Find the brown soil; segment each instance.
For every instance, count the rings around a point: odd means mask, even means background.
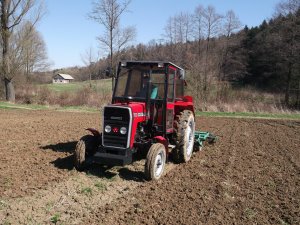
[[[100,114],[91,114],[59,112],[37,111],[9,110],[0,111],[0,169],[0,196],[5,199],[8,198],[20,197],[29,195],[53,182],[61,182],[70,176],[69,171],[73,168],[71,154],[79,137],[85,134],[84,128],[100,125]]]
[[[300,224],[300,121],[239,119],[197,118],[197,129],[208,130],[219,135],[217,144],[205,146],[204,150],[195,154],[189,163],[177,165],[169,163],[167,167],[167,174],[157,182],[145,182],[143,176],[143,160],[129,166],[109,168],[95,165],[89,170],[81,173],[74,170],[72,163],[72,153],[78,139],[85,134],[84,127],[100,127],[100,113],[78,113],[46,111],[0,110],[0,224],[67,224]]]

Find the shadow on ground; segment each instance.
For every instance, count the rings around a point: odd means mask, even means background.
[[[46,150],[51,150],[57,152],[64,152],[73,153],[77,143],[77,141],[71,141],[73,142],[68,142],[62,143],[52,144],[40,147],[41,149]]]
[[[113,167],[114,166],[108,166],[96,164],[93,164],[85,170],[86,173],[90,175],[92,175],[103,178],[109,179],[113,179],[114,177],[119,175],[120,178],[125,180],[139,182],[144,182],[144,173],[141,171],[134,171],[129,169],[125,167],[121,167],[117,166]]]
[[[68,155],[70,156],[67,156],[63,158],[60,157],[50,163],[53,164],[56,168],[61,169],[73,170],[74,168],[73,157],[74,159],[73,155]]]
[[[84,171],[86,174],[108,179],[111,179],[116,176],[119,175],[122,179],[131,181],[140,182],[144,182],[144,175],[143,171],[135,171],[130,169],[126,167],[115,167],[102,165],[93,163],[88,166]],[[66,170],[64,169],[70,170],[74,170],[74,160],[73,153],[77,143],[76,140],[72,142],[60,143],[48,145],[40,147],[41,149],[46,150],[51,150],[57,152],[65,152],[71,154],[65,157],[60,157],[55,160],[51,162],[56,168]]]

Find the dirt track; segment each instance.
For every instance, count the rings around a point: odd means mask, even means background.
[[[142,173],[143,161],[127,167],[109,168],[94,166],[88,171],[80,173],[73,169],[71,154],[79,137],[85,134],[84,127],[100,127],[100,114],[43,111],[0,110],[0,224],[49,224],[56,221],[65,224],[300,224],[300,121],[209,118],[197,118],[198,129],[214,131],[219,137],[219,141],[213,146],[206,146],[203,151],[195,154],[190,163],[178,165],[169,164],[167,174],[158,182],[144,182]]]

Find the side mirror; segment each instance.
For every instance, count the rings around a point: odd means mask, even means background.
[[[180,79],[184,79],[185,77],[185,71],[182,69],[178,70],[180,71],[179,74]]]
[[[147,86],[146,101],[146,114],[148,117],[149,119],[150,117],[150,112],[151,96],[151,90],[152,82],[150,78],[147,82]]]

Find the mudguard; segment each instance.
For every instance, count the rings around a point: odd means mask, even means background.
[[[94,135],[92,136],[98,137],[102,136],[101,135],[99,131],[93,128],[86,128],[85,130],[89,131]]]
[[[154,139],[156,142],[156,143],[160,143],[164,145],[165,146],[166,154],[168,155],[169,154],[168,147],[168,141],[162,136],[155,136]]]

